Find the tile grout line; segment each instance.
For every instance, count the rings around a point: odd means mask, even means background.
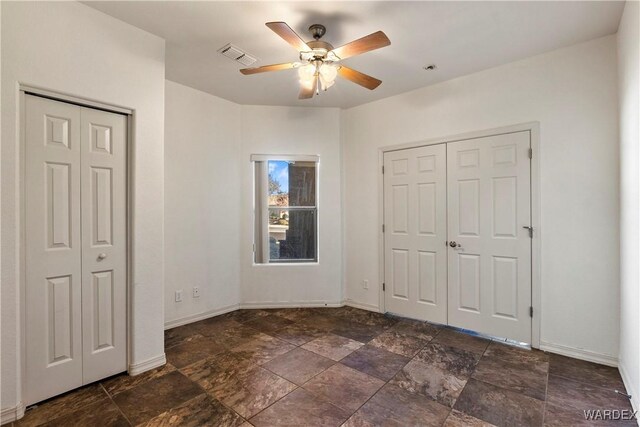
[[[396,373],[391,379],[385,381],[383,385],[374,393],[348,417],[345,421],[345,423],[350,419],[372,399],[380,392],[380,390],[390,383],[404,367],[412,361],[422,349],[426,348],[427,345],[433,341],[440,332],[440,330],[438,330],[438,331],[431,339],[427,341],[423,347],[418,350],[414,356],[410,358],[409,359]],[[359,349],[355,351],[346,356],[341,359],[342,360],[352,354],[359,350]],[[449,411],[447,417],[443,420],[443,424],[446,420],[450,412],[451,408],[449,408]],[[387,331],[383,331],[382,333],[377,336],[376,337],[376,338],[380,335],[386,332]],[[368,342],[372,342],[375,338],[373,338],[373,339]],[[365,343],[365,347],[367,344],[369,343]],[[339,362],[336,363],[340,363],[340,360]],[[315,396],[315,393],[311,393],[314,394]],[[394,327],[389,328],[390,329]],[[398,353],[393,353],[396,354]],[[438,403],[440,402],[435,402]]]
[[[230,407],[222,401],[208,391],[201,385],[196,381],[190,378],[190,377],[180,370],[187,367],[203,361],[209,359],[213,360],[214,355],[193,363],[182,368],[176,368],[176,371],[180,372],[183,376],[193,383],[193,384],[201,389],[206,396],[211,398],[215,400],[221,404],[221,405],[235,414],[243,420],[249,422],[246,418],[237,413],[234,409]],[[199,395],[187,401],[195,399]]]
[[[266,367],[260,366],[261,367],[286,381],[287,381],[295,385],[296,387],[288,393],[272,403],[272,404],[264,408],[260,411],[251,417],[251,419],[257,416],[262,412],[274,405],[279,401],[283,399],[290,394],[299,389],[303,389],[306,392],[320,399],[326,403],[341,410],[345,410],[326,400],[326,398],[304,388],[304,384],[306,384],[316,377],[332,367],[340,363],[341,360],[348,356],[348,355],[338,361],[328,358],[327,359],[335,362],[330,366],[320,372],[316,374],[311,377],[300,386],[288,380],[273,372]],[[350,414],[345,421],[345,422],[359,410],[364,404],[364,402],[358,409]],[[323,335],[324,337],[328,334],[332,334],[343,337],[341,335],[334,334],[332,328]],[[302,346],[314,340],[315,338],[302,345],[296,345],[295,349],[296,348],[300,348],[304,350],[309,351],[303,348]],[[384,385],[373,394],[375,395]],[[294,324],[298,324],[298,322],[294,320]],[[363,346],[367,345],[368,341],[367,343],[363,343]],[[360,349],[352,351],[351,354]],[[293,350],[293,349],[288,352],[283,354],[283,355],[288,353]],[[374,396],[372,395],[367,401]],[[344,337],[343,338],[351,339],[347,337]],[[280,354],[276,358],[281,356]],[[372,338],[369,342],[373,340]],[[313,352],[311,353],[318,354]],[[318,356],[325,357],[320,355]],[[269,362],[265,362],[265,364],[267,363]],[[278,331],[273,331],[276,332]],[[353,340],[356,341],[358,340]],[[347,365],[342,365],[345,366]],[[347,412],[349,411],[344,411]]]
[[[257,416],[274,405],[281,400],[302,387],[282,377],[269,369],[263,365],[279,357],[289,353],[294,350],[298,348],[302,348],[302,345],[298,345],[276,337],[268,333],[259,331],[260,332],[271,337],[279,340],[289,345],[293,345],[294,348],[263,363],[264,364],[257,365],[258,368],[261,368],[286,381],[294,385],[295,386],[292,390],[281,397],[272,403],[251,416],[246,418],[242,417],[245,421],[251,424],[250,420]],[[299,324],[298,321],[287,319],[292,321],[292,324]],[[276,333],[279,330],[276,330],[270,333]],[[246,322],[241,322],[242,325],[247,326],[243,324]],[[279,316],[280,317],[286,319],[285,317]],[[307,342],[313,341],[313,339],[309,341]]]
[[[545,397],[543,405],[542,423],[543,427],[545,425],[545,421],[547,409],[548,393],[549,382],[550,370],[550,366],[551,362],[549,360],[549,364],[546,377],[545,392]]]
[[[301,348],[305,344],[299,345],[293,344],[281,339],[280,340],[288,344],[296,346],[292,349],[265,362],[261,365],[257,365],[260,367],[271,373],[276,376],[296,386],[292,390],[281,397],[255,414],[250,417],[246,422],[251,422],[248,420],[252,419],[278,402],[286,397],[290,394],[303,387],[291,381],[290,381],[283,377],[272,371],[268,367],[262,366],[269,362],[281,356],[283,356],[291,352],[296,349]],[[294,324],[298,324],[294,320]],[[275,339],[276,337],[271,336]]]
[[[301,347],[306,344],[298,345],[292,343],[288,343],[295,346],[295,348],[290,350],[287,352],[275,357],[259,366],[276,376],[294,385],[295,388],[275,401],[273,403],[262,409],[257,413],[251,416],[247,421],[250,422],[249,420],[252,419],[278,402],[286,397],[290,394],[299,389],[302,389],[308,392],[302,385],[298,385],[292,382],[272,371],[268,367],[262,366],[272,360],[274,360],[278,357],[282,356],[289,353],[295,349],[299,348],[307,351],[309,351]],[[305,382],[305,384],[313,378],[326,370],[326,369],[315,375]],[[299,324],[296,320],[293,324]],[[332,365],[330,367],[338,363],[338,362],[333,361],[336,362]],[[313,341],[314,339],[307,342]],[[312,393],[314,396],[316,394]],[[285,342],[287,341],[281,340]]]
[[[29,410],[35,410],[39,407],[53,401],[57,400],[63,396],[71,394],[76,392],[82,389],[88,388],[92,386],[92,384],[97,384],[101,386],[101,382],[97,381],[86,385],[83,385],[76,389],[73,389],[60,395],[49,398],[44,401],[35,403],[25,408],[25,412],[23,418],[14,422],[15,423],[24,420],[27,416]],[[99,402],[98,400],[93,402],[88,402],[81,405],[66,414],[62,413],[37,425],[37,426],[41,426],[69,415]]]
[[[453,402],[453,403],[449,409],[449,411],[447,414],[447,416],[442,423],[443,426],[447,421],[451,415],[452,411],[453,413],[453,408],[458,400],[457,396],[455,402]],[[434,337],[430,340],[429,339],[429,344],[431,344],[444,329],[445,328],[439,328],[438,331]],[[468,380],[464,382],[464,387],[463,386],[461,391],[460,389],[460,393],[458,396],[459,398],[462,393],[467,385]],[[475,371],[475,367],[474,365],[474,369]],[[468,377],[471,378],[471,376]]]
[[[567,376],[559,374],[551,374],[549,371],[549,377],[556,377],[561,378],[565,380],[569,380],[578,383],[582,385],[586,385],[598,389],[611,392],[613,389],[608,387],[602,386],[592,383],[581,380]]]
[[[201,384],[194,380],[181,370],[199,363],[207,361],[215,362],[214,358],[226,351],[230,351],[235,348],[245,344],[243,343],[236,346],[228,348],[223,345],[224,349],[217,353],[210,355],[179,368],[175,366],[175,370],[181,374],[188,380],[201,390],[204,395],[213,399],[244,421],[248,421],[247,419],[239,414],[232,408],[227,405],[221,400],[207,391]],[[208,336],[197,332],[193,335],[199,335],[207,339],[212,339],[214,336]],[[246,326],[242,323],[237,321],[239,326],[233,326],[220,332],[222,332],[235,327]],[[182,403],[178,406],[182,405],[200,396],[199,395]],[[156,415],[158,416],[171,410],[176,408],[175,407]],[[176,347],[176,345],[167,348],[166,349]],[[179,326],[182,327],[187,326],[190,324]],[[246,325],[247,328],[254,329]],[[259,334],[261,332],[256,330]]]
[[[106,394],[109,399],[116,407],[120,413],[131,427],[133,424],[129,419],[124,413],[117,403],[116,403],[111,395],[106,389],[102,383],[101,381],[99,384],[100,386]]]
[[[259,411],[255,414],[246,419],[249,423],[251,419],[252,419],[271,407],[298,389],[303,388],[296,384],[289,381],[287,382],[289,382],[295,386],[294,389],[293,389],[267,406]],[[277,376],[281,379],[282,377]]]

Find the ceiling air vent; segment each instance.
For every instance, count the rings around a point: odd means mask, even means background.
[[[258,60],[256,58],[246,53],[237,47],[231,44],[228,44],[217,51],[222,54],[222,55],[240,63],[245,66],[250,66]]]

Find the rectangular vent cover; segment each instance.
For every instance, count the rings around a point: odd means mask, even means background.
[[[245,66],[249,66],[255,63],[257,60],[256,58],[246,53],[237,47],[231,44],[226,45],[217,51],[222,54],[222,55],[240,63]]]

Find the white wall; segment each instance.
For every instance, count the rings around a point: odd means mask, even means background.
[[[170,81],[166,81],[165,105],[165,323],[169,326],[236,306],[240,299],[240,210],[242,189],[240,183],[240,105]],[[183,289],[183,302],[175,303],[174,292]],[[192,286],[199,286],[200,297],[192,298]]]
[[[165,296],[166,328],[215,314],[237,306],[258,307],[298,305],[340,305],[343,301],[342,278],[342,241],[340,110],[323,108],[242,106],[167,80],[166,84],[165,147]],[[319,171],[319,263],[314,265],[253,265],[253,165],[250,161],[251,154],[316,154],[320,156]],[[183,302],[174,302],[174,291],[183,289]],[[200,298],[192,298],[192,286],[200,286]]]
[[[242,303],[246,305],[263,306],[342,304],[342,236],[340,120],[340,109],[329,108],[242,106],[242,152],[240,166],[242,177],[242,222],[241,259]],[[320,156],[319,171],[319,263],[315,265],[253,265],[253,173],[250,154],[312,154]]]
[[[386,146],[534,121],[540,121],[541,139],[540,160],[541,171],[542,311],[541,342],[548,348],[564,352],[563,346],[576,350],[580,356],[615,363],[618,354],[619,306],[618,164],[616,36],[609,36],[350,109],[345,112],[344,168],[345,180],[345,282],[347,298],[361,304],[375,306],[379,305],[378,214],[378,148]],[[369,290],[364,290],[360,284],[363,279],[369,279]]]
[[[19,82],[69,94],[135,109],[133,132],[134,146],[133,207],[133,270],[130,363],[134,365],[156,358],[163,359],[163,226],[164,41],[156,37],[79,3],[73,2],[3,2],[1,31],[2,79],[1,115],[2,163],[1,177],[2,193],[2,256],[1,287],[2,331],[1,341],[2,409],[10,409],[19,404],[22,394],[20,381],[21,353],[19,290],[21,277],[20,255],[20,180],[22,172],[19,163]]]
[[[636,1],[627,1],[617,36],[618,58],[620,133],[620,229],[621,283],[620,348],[619,365],[628,393],[633,396],[632,402],[636,410],[640,408],[640,325],[640,139],[639,106],[640,90],[639,81],[640,69],[639,65],[640,59],[640,4]]]

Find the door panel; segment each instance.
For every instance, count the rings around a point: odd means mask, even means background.
[[[523,342],[531,342],[531,319],[528,314],[531,303],[531,241],[527,230],[522,227],[530,225],[530,161],[528,154],[530,143],[529,131],[462,141],[447,144],[448,240],[456,242],[459,246],[449,248],[449,285],[448,320],[450,325]]]
[[[418,298],[420,302],[435,304],[436,302],[437,288],[437,277],[436,270],[437,254],[432,251],[418,251],[418,285],[419,287]]]
[[[49,352],[48,361],[49,365],[58,362],[71,360],[73,356],[73,338],[72,334],[73,326],[72,322],[74,305],[72,301],[73,297],[72,279],[70,275],[52,278],[48,278],[47,297],[48,329],[48,334]]]
[[[436,234],[436,183],[423,183],[418,185],[418,233],[422,235],[430,235],[432,236]]]
[[[386,227],[384,243],[385,247],[385,309],[390,312],[413,318],[442,323],[446,322],[446,304],[447,282],[446,249],[444,245],[446,238],[446,149],[444,145],[430,146],[384,153],[385,174],[384,179],[384,215]]]
[[[82,233],[83,239],[82,262],[83,286],[83,382],[88,383],[126,370],[126,166],[126,116],[87,108],[81,108],[82,124],[81,172],[82,190]]]
[[[112,243],[112,223],[113,219],[112,214],[112,195],[113,191],[112,172],[111,168],[104,168],[92,167],[90,171],[91,181],[91,187],[93,199],[91,204],[92,214],[92,227],[91,231],[92,237],[92,246],[110,246]]]
[[[25,151],[25,246],[26,268],[25,287],[26,381],[25,401],[30,404],[82,385],[81,284],[80,183],[80,107],[31,96],[26,96]]]
[[[392,185],[392,195],[393,225],[392,232],[397,233],[408,234],[408,185],[405,184],[401,185]]]
[[[392,296],[396,299],[400,299],[407,300],[409,294],[408,290],[409,286],[409,272],[408,251],[403,249],[392,249],[393,262],[392,283],[391,282]]]

